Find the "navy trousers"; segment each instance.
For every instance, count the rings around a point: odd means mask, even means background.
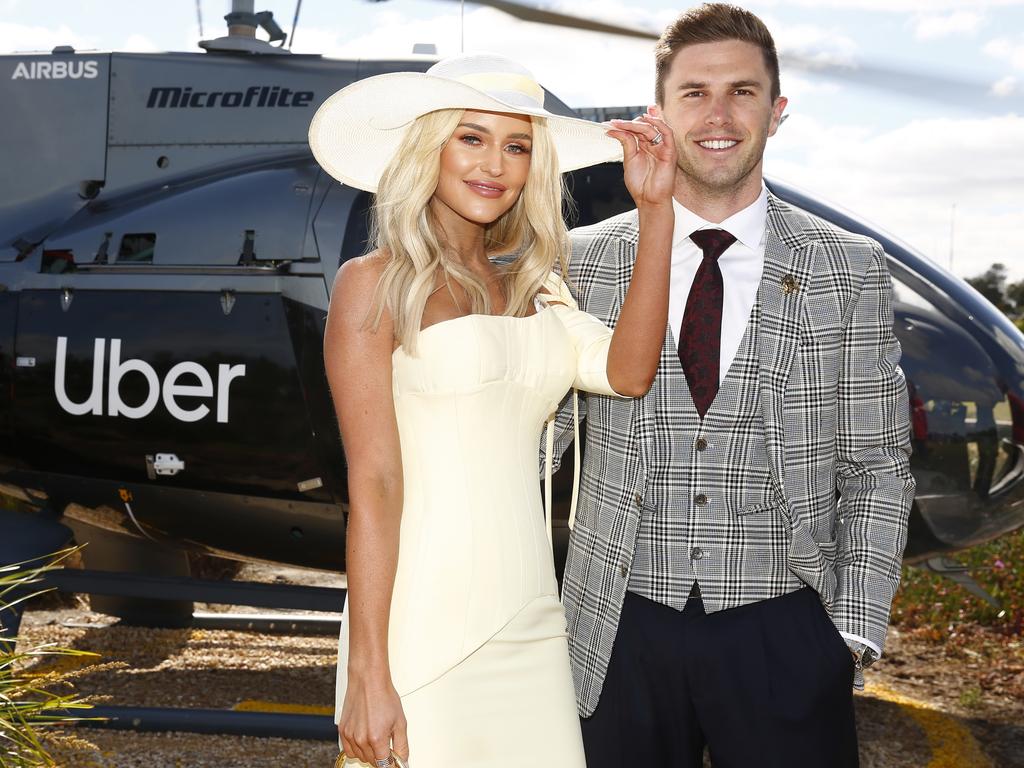
[[[581,720],[588,768],[701,768],[705,745],[716,768],[855,768],[859,764],[852,695],[853,657],[812,589],[805,588],[783,596],[707,615],[697,590],[682,612],[627,591],[607,674],[597,708],[591,717]]]

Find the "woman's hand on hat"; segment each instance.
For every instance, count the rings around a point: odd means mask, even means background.
[[[620,120],[611,120],[608,135],[618,140],[623,146],[624,181],[638,208],[653,206],[670,206],[676,171],[676,149],[672,131],[662,119],[650,114],[643,114],[632,121]]]

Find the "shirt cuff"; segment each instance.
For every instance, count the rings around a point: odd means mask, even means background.
[[[863,637],[841,631],[839,631],[840,635],[849,643],[850,642],[862,643],[871,648],[875,653],[877,658],[881,658],[881,649],[873,642]]]

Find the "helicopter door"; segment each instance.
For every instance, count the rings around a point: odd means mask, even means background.
[[[332,503],[316,439],[322,425],[312,424],[306,399],[317,387],[303,385],[309,358],[322,344],[316,320],[327,308],[323,272],[302,253],[310,195],[298,195],[295,188],[311,190],[316,171],[307,164],[286,162],[157,192],[109,202],[74,219],[33,257],[31,287],[22,291],[18,312],[17,355],[32,362],[16,369],[16,433],[32,471],[102,480],[131,488],[136,497],[152,489],[148,504],[135,504],[160,531],[198,530],[169,489],[203,493],[206,510],[222,496],[301,502]]]

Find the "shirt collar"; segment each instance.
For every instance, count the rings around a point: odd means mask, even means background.
[[[767,190],[762,181],[760,194],[753,203],[732,215],[719,224],[708,222],[685,207],[673,197],[673,206],[675,214],[673,237],[673,247],[677,247],[682,241],[688,239],[690,234],[701,229],[722,229],[735,236],[740,243],[752,250],[759,248],[766,228],[767,214]]]

